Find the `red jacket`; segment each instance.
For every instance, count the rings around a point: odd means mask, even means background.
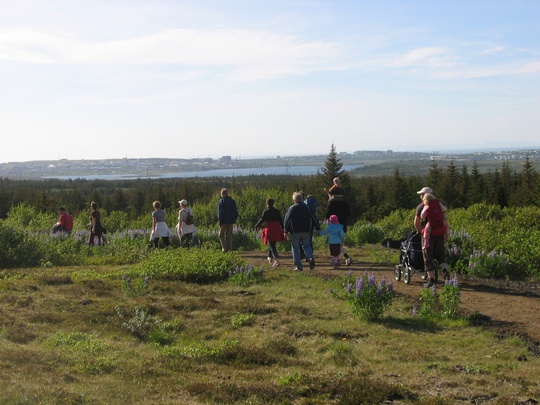
[[[73,229],[73,217],[70,215],[64,212],[63,211],[60,215],[59,224],[65,231],[69,231]]]
[[[265,227],[262,231],[262,238],[266,246],[269,242],[277,242],[285,240],[284,233],[279,221],[268,221]]]

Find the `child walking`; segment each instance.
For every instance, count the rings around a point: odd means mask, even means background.
[[[328,235],[328,240],[330,253],[332,258],[334,269],[338,269],[340,266],[340,256],[341,246],[345,237],[345,234],[343,229],[343,225],[339,224],[338,215],[331,215],[329,218],[329,225],[323,230],[319,232],[319,236]]]

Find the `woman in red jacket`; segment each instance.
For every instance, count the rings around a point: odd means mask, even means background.
[[[262,238],[265,245],[269,245],[268,262],[274,267],[279,266],[279,255],[277,251],[276,243],[280,241],[285,240],[283,228],[283,222],[281,214],[274,206],[274,199],[268,198],[266,202],[267,208],[263,213],[262,216],[255,226],[256,231],[264,222],[264,228],[262,232]]]

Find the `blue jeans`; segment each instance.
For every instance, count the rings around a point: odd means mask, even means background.
[[[298,232],[290,235],[290,239],[292,248],[292,253],[295,266],[299,269],[303,269],[302,261],[300,251],[300,245],[302,245],[306,255],[307,259],[313,259],[313,253],[311,243],[311,232]]]

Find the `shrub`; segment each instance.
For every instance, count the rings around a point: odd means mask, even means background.
[[[391,305],[394,295],[392,282],[386,283],[384,276],[377,285],[375,275],[366,273],[362,276],[354,280],[351,273],[346,278],[347,285],[345,294],[333,294],[339,298],[344,298],[352,307],[353,313],[366,321],[374,321],[381,318],[386,308]],[[353,287],[353,280],[355,283]]]
[[[482,251],[473,250],[470,258],[468,271],[471,275],[488,278],[504,278],[509,276],[510,261],[504,254],[502,250],[498,252],[494,250],[489,253]]]
[[[379,242],[386,237],[394,239],[400,239],[406,237],[410,232],[414,230],[413,226],[415,211],[407,209],[400,209],[392,212],[384,218],[376,222],[377,228],[381,230],[383,235],[379,240],[373,243]]]
[[[162,319],[155,317],[145,310],[140,306],[136,306],[134,310],[134,316],[122,323],[122,327],[130,331],[130,333],[139,339],[143,340],[147,339],[152,330],[159,327]],[[117,306],[115,309],[120,319],[126,319],[127,316],[124,312],[122,308]]]
[[[19,228],[8,225],[0,220],[0,262],[3,268],[28,267],[34,267],[40,264],[41,255],[39,245],[35,239],[30,237],[27,233]]]
[[[436,283],[430,288],[426,288],[422,290],[419,298],[420,302],[419,307],[413,308],[413,316],[417,315],[425,319],[454,318],[458,315],[458,311],[460,302],[460,290],[459,290],[457,277],[456,277],[446,282],[441,294],[438,293]]]
[[[367,244],[373,244],[380,243],[384,238],[384,231],[380,228],[370,223],[364,222],[357,222],[352,228],[348,230],[347,235],[345,242],[350,246],[359,246]]]
[[[259,270],[254,269],[252,264],[245,266],[238,266],[233,270],[229,272],[229,278],[228,280],[229,284],[245,287],[249,286],[253,284],[259,283],[263,281],[264,272],[264,268],[262,265]]]
[[[204,248],[198,249],[157,249],[152,251],[147,259],[143,261],[127,274],[133,277],[137,276],[141,277],[147,274],[151,279],[180,280],[192,282],[205,283],[223,280],[228,276],[229,272],[237,267],[245,264],[244,261],[237,252],[231,252],[223,253],[219,251]]]

